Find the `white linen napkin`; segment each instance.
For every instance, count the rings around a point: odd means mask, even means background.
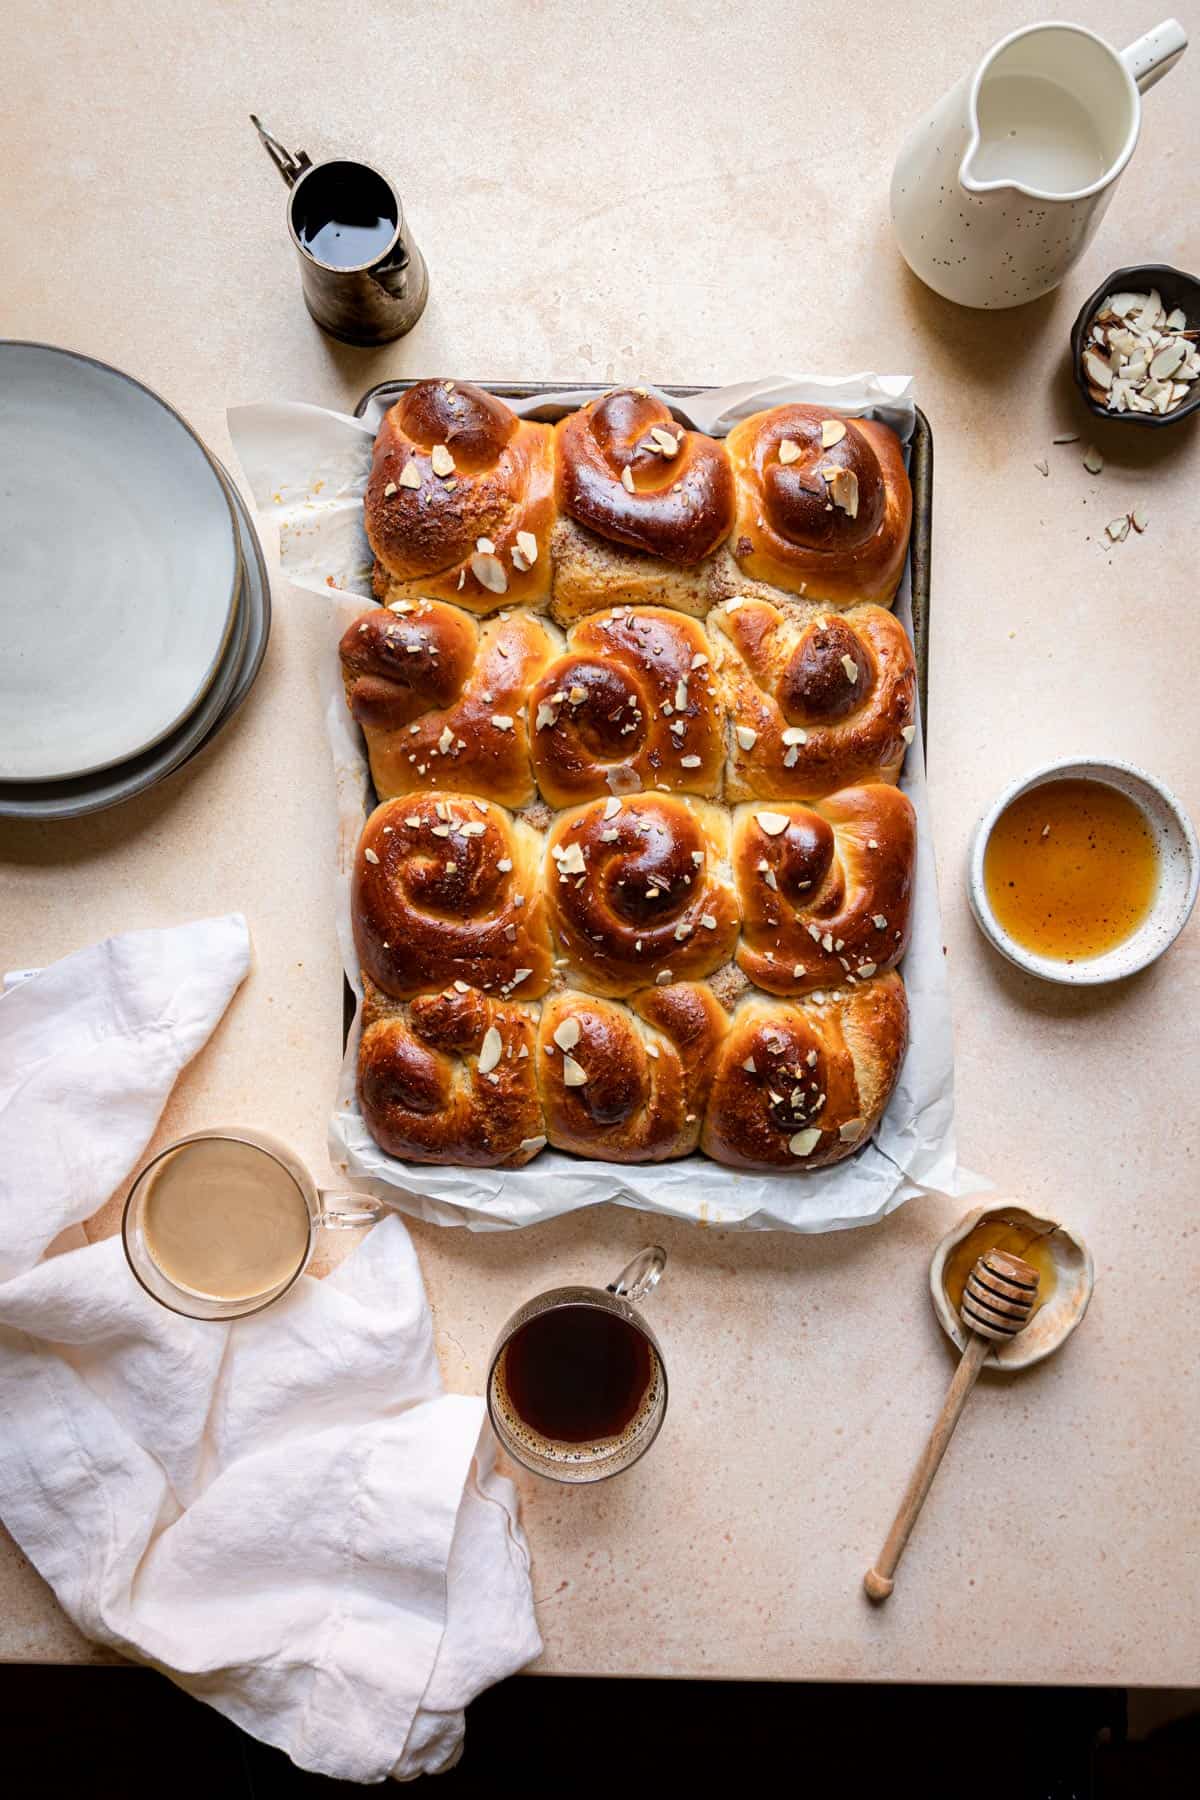
[[[0,1518],[84,1634],[152,1665],[306,1769],[362,1783],[435,1771],[458,1759],[468,1700],[539,1653],[526,1549],[511,1484],[496,1473],[481,1400],[443,1394],[417,1256],[398,1216],[385,1219],[324,1282],[305,1277],[272,1309],[232,1324],[191,1321],[160,1308],[132,1279],[117,1238],[87,1246],[80,1229],[139,1159],[179,1071],[206,1041],[250,966],[246,921],[236,914],[167,930],[128,933],[70,957],[11,988],[0,1004]]]

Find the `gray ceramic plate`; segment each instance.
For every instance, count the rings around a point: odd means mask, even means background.
[[[242,573],[237,526],[227,491],[197,436],[165,402],[119,370],[67,351],[35,344],[0,342],[0,779],[7,783],[67,780],[120,764],[161,742],[197,709],[221,666],[235,622]]]
[[[196,712],[174,733],[150,751],[115,768],[72,781],[20,784],[0,782],[0,817],[48,820],[70,818],[106,809],[148,790],[211,742],[230,721],[250,691],[263,660],[269,636],[271,616],[270,592],[264,558],[252,522],[236,489],[226,485],[237,518],[245,578],[235,616],[235,629],[213,682]],[[224,483],[224,472],[214,463]]]

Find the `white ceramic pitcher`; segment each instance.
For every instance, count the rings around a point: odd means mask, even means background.
[[[1167,73],[1188,45],[1179,22],[1169,18],[1120,53],[1089,29],[1068,23],[1047,22],[1018,29],[993,46],[975,69],[922,118],[901,149],[891,187],[891,213],[901,251],[915,273],[943,297],[969,306],[1006,309],[1054,289],[1086,247],[1136,146],[1141,122],[1141,95]]]

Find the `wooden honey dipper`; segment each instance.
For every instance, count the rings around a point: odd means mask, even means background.
[[[893,1591],[895,1571],[966,1402],[994,1342],[1014,1339],[1027,1323],[1038,1295],[1039,1272],[1017,1255],[992,1249],[978,1259],[967,1280],[960,1315],[973,1334],[960,1360],[941,1411],[906,1490],[878,1560],[863,1579],[866,1592],[873,1601],[884,1601]]]

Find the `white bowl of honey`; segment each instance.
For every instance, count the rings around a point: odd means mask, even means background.
[[[939,1322],[960,1351],[965,1350],[971,1334],[959,1315],[966,1281],[980,1255],[996,1248],[1019,1256],[1038,1270],[1038,1295],[1028,1322],[1011,1341],[996,1344],[986,1366],[1008,1373],[1037,1364],[1058,1349],[1075,1330],[1085,1315],[1094,1289],[1094,1266],[1090,1251],[1080,1236],[1057,1220],[1035,1214],[1013,1201],[1001,1201],[970,1211],[937,1245],[930,1267],[930,1293]]]
[[[1200,848],[1190,819],[1170,790],[1145,772],[1123,762],[1074,759],[1044,765],[1012,784],[999,796],[977,826],[970,852],[969,897],[977,922],[992,945],[1017,966],[1041,978],[1070,985],[1091,985],[1124,978],[1156,961],[1178,936],[1193,909],[1200,879]]]

